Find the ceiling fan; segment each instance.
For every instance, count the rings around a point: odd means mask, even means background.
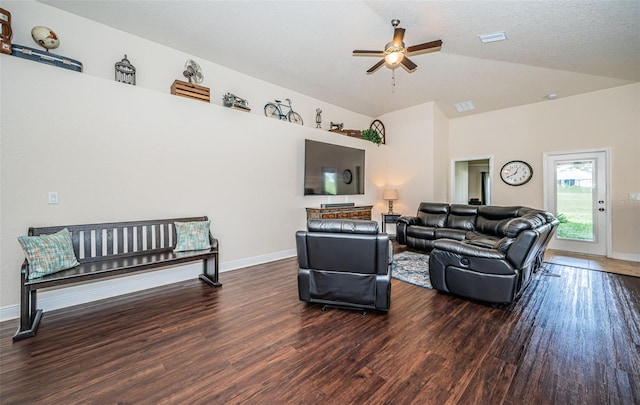
[[[403,41],[405,30],[404,28],[398,28],[400,20],[394,19],[390,22],[394,28],[394,33],[393,40],[385,45],[384,51],[356,50],[353,51],[353,56],[374,56],[383,58],[368,70],[366,74],[372,74],[385,64],[391,69],[401,66],[410,73],[416,71],[417,65],[407,57],[426,53],[439,51],[442,45],[442,41],[438,40],[407,47],[406,48]]]

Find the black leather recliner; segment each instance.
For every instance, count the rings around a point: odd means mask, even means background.
[[[560,221],[548,212],[526,207],[477,206],[422,202],[419,206],[417,215],[399,218],[397,241],[411,248],[429,253],[429,269],[431,284],[437,290],[475,299],[495,303],[510,303],[519,297],[530,281],[532,274],[541,268],[545,250]]]
[[[306,302],[324,304],[330,306],[388,311],[391,303],[391,267],[393,256],[393,249],[387,233],[378,233],[378,223],[374,221],[310,219],[307,224],[308,231],[297,231],[296,238],[298,265],[298,285],[299,299]]]

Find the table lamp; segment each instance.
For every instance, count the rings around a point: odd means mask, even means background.
[[[385,189],[383,192],[383,198],[384,200],[388,200],[389,209],[388,214],[393,214],[393,201],[398,199],[398,190],[396,189]]]

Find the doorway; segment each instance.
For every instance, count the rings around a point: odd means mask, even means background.
[[[610,221],[608,209],[609,193],[607,180],[609,171],[609,150],[598,150],[562,153],[544,153],[544,169],[545,209],[553,213],[561,221],[557,231],[550,243],[549,247],[553,249],[602,256],[606,256],[610,231],[608,225]]]
[[[470,159],[452,160],[452,166],[451,203],[458,204],[491,205],[491,161],[492,157],[479,157]]]

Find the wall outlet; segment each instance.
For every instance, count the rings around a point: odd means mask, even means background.
[[[634,201],[640,201],[640,193],[630,193],[629,196],[629,200]]]
[[[49,192],[48,195],[48,203],[51,204],[57,204],[59,203],[59,199],[58,192]]]

